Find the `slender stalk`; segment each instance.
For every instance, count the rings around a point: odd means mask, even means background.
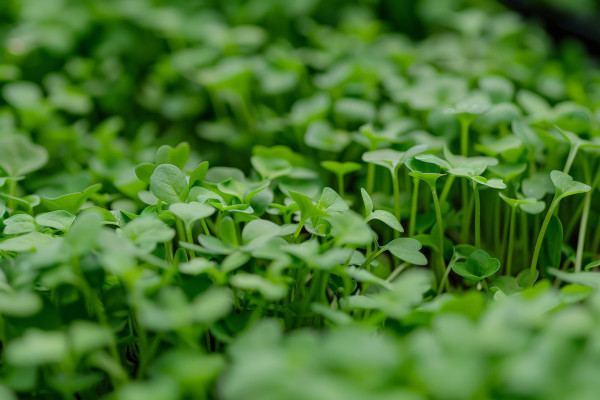
[[[436,219],[438,227],[438,255],[439,269],[441,273],[440,275],[444,274],[445,269],[446,269],[444,257],[444,231],[440,205],[435,184],[430,185],[434,202],[434,206],[436,215]]]
[[[468,146],[469,138],[468,136],[470,123],[470,119],[466,118],[459,118],[460,125],[461,129],[461,139],[460,143],[461,147],[461,155],[465,157],[469,156],[468,155]]]
[[[585,194],[584,202],[583,211],[580,223],[576,253],[575,272],[581,272],[582,266],[583,252],[585,244],[585,241],[587,226],[593,193],[597,184],[600,179],[600,174],[598,174],[593,183],[590,191]]]
[[[207,225],[205,220],[203,219],[201,219],[201,224],[205,233],[206,236],[211,236],[210,231]]]
[[[535,273],[543,239],[549,223],[552,216],[557,205],[558,205],[559,201],[555,196],[549,208],[540,230],[536,243],[530,267],[530,281],[529,286],[533,286],[535,278]]]
[[[452,185],[455,179],[455,176],[451,175],[450,175],[446,181],[442,190],[441,194],[439,198],[440,203],[441,203],[445,202],[450,191],[452,187]]]
[[[577,154],[579,147],[577,146],[572,146],[570,150],[568,156],[563,172],[566,174],[568,174],[571,168]]]
[[[13,179],[9,179],[11,180],[8,180],[9,184],[9,195],[12,197],[9,197],[7,202],[7,206],[11,211],[12,214],[14,214],[15,208],[15,201],[14,197],[16,197],[17,187],[17,181]]]
[[[506,275],[511,277],[512,269],[512,262],[514,247],[514,237],[516,213],[516,206],[511,206],[510,221],[509,233],[508,242],[508,247],[506,263]]]
[[[409,225],[409,237],[414,236],[416,221],[419,192],[419,187],[420,179],[415,177],[413,180],[414,189],[413,189],[411,205],[411,215]]]
[[[386,278],[386,282],[393,282],[399,275],[402,272],[411,264],[404,262],[392,271],[390,275]]]
[[[400,197],[399,180],[397,174],[397,168],[392,175],[393,194],[394,200],[394,212],[396,217],[399,222],[401,218]],[[394,231],[394,238],[398,238],[400,233],[398,231]]]
[[[297,229],[295,231],[293,236],[296,238],[297,238],[302,230],[303,226],[306,221],[307,220],[301,219],[298,224]]]
[[[336,174],[337,176],[338,184],[338,188],[340,197],[344,198],[345,196],[344,179],[344,175],[342,174]]]
[[[479,191],[475,182],[473,182],[473,186],[475,203],[475,245],[477,248],[481,248],[481,219],[480,200]]]
[[[373,193],[374,186],[375,172],[375,164],[369,164],[367,168],[367,185],[366,189],[369,194]]]

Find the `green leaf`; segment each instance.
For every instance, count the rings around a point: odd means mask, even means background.
[[[237,229],[234,220],[229,216],[221,219],[219,226],[219,235],[221,240],[225,243],[232,246],[237,246],[238,244]]]
[[[158,199],[168,204],[184,202],[186,200],[189,190],[188,184],[185,175],[177,166],[170,164],[160,164],[154,171],[150,179],[150,190]]]
[[[337,244],[341,246],[347,244],[357,246],[365,246],[372,242],[373,237],[370,229],[362,217],[354,212],[349,210],[343,213],[337,213],[328,218],[332,226],[332,234]]]
[[[175,231],[167,226],[163,221],[151,216],[142,216],[133,220],[123,227],[122,231],[123,235],[131,240],[139,247],[145,251],[150,252],[154,250],[157,243],[166,242],[172,240],[175,235]]]
[[[328,111],[331,105],[330,97],[325,92],[320,92],[309,98],[301,99],[295,102],[292,107],[290,117],[292,124],[296,126],[306,126],[311,122],[324,117]]]
[[[41,168],[48,162],[48,151],[43,147],[32,143],[26,136],[20,135],[3,134],[0,138],[0,167],[10,176],[16,176],[25,175]]]
[[[417,145],[404,152],[402,152],[391,149],[374,150],[364,153],[362,157],[363,161],[376,164],[384,167],[390,170],[390,171],[394,176],[398,167],[414,156],[427,150],[429,146],[425,145]]]
[[[98,236],[102,227],[103,218],[101,214],[95,211],[91,210],[80,213],[75,220],[66,239],[76,254],[83,254],[94,246],[98,238]]]
[[[495,258],[491,258],[488,253],[481,249],[477,249],[467,258],[466,262],[457,262],[452,265],[452,270],[459,275],[468,279],[476,281],[480,281],[496,273],[500,268],[500,261]]]
[[[64,332],[58,331],[42,331],[36,328],[32,328],[27,330],[23,336],[12,341],[6,346],[6,361],[12,365],[21,367],[36,366],[59,362],[68,356],[68,341]]]
[[[565,282],[582,285],[596,289],[600,289],[600,272],[578,272],[570,273],[559,270],[552,268],[548,268],[548,273],[556,277]]]
[[[401,224],[395,216],[391,213],[387,211],[383,210],[376,210],[369,215],[365,220],[365,222],[369,222],[373,220],[378,220],[384,223],[393,229],[399,232],[405,232]]]
[[[230,289],[224,288],[213,287],[196,297],[191,303],[190,308],[193,320],[198,323],[211,324],[226,316],[231,311],[233,304],[232,294]]]
[[[20,252],[24,252],[33,250],[37,248],[50,241],[53,237],[37,232],[30,232],[23,235],[7,239],[1,242],[0,243],[0,250],[9,251]]]
[[[110,329],[110,328],[91,321],[80,320],[71,323],[68,332],[69,347],[76,353],[74,354],[82,355],[92,351],[106,347],[114,343],[115,339]]]
[[[273,282],[261,276],[247,273],[239,273],[230,278],[231,285],[239,289],[259,292],[264,297],[269,300],[278,300],[286,296],[288,290],[286,286],[282,284]]]
[[[38,225],[43,226],[49,227],[63,232],[67,234],[76,217],[72,214],[67,211],[60,210],[58,211],[54,211],[37,215],[35,219]]]
[[[208,204],[196,202],[191,202],[189,203],[176,203],[170,205],[169,210],[171,212],[177,217],[182,220],[187,227],[191,226],[195,222],[202,219],[206,218],[210,216],[216,211],[215,208]]]
[[[289,175],[292,170],[291,164],[287,160],[279,158],[269,158],[258,156],[253,156],[250,160],[253,166],[259,173],[263,179],[267,180],[271,180],[279,178],[283,176]]]
[[[421,243],[418,240],[410,238],[399,238],[391,241],[381,248],[391,252],[396,257],[402,260],[415,265],[426,265],[428,261],[424,255],[420,251],[422,247]]]
[[[3,233],[6,235],[14,235],[31,232],[37,231],[36,223],[34,218],[28,214],[16,214],[4,220],[3,222],[5,226]]]
[[[324,168],[331,172],[335,174],[341,175],[345,175],[359,170],[363,167],[360,164],[353,162],[324,161],[322,161],[321,164]]]
[[[349,208],[346,202],[340,197],[338,193],[329,187],[325,187],[319,200],[316,207],[321,210],[327,213],[336,212],[342,212],[348,210]]]
[[[41,196],[41,205],[45,208],[51,211],[56,211],[63,210],[75,215],[77,212],[89,198],[102,188],[102,184],[96,184],[87,188],[81,192],[71,193],[53,198]]]
[[[366,216],[369,216],[373,211],[373,204],[372,200],[367,191],[363,188],[361,188],[361,194],[365,208],[365,212]]]
[[[292,191],[289,191],[290,196],[298,206],[300,213],[300,219],[299,224],[303,226],[308,219],[313,217],[322,218],[330,215],[325,212],[320,210],[315,206],[310,198],[300,193]]]
[[[193,171],[188,171],[189,177],[190,175],[189,182],[189,186],[192,187],[196,182],[200,182],[204,180],[208,171],[209,167],[209,163],[208,161],[204,161],[199,164]]]
[[[575,181],[573,179],[571,176],[560,171],[554,170],[550,173],[551,179],[556,191],[557,198],[560,199],[572,195],[587,192],[591,190],[591,187],[583,183]]]
[[[148,184],[150,183],[150,178],[157,166],[156,164],[148,163],[143,163],[138,165],[137,165],[135,169],[135,173],[138,179]]]
[[[175,165],[178,169],[182,169],[186,164],[190,154],[190,147],[188,142],[182,142],[174,148],[170,146],[166,145],[161,146],[157,151],[156,156],[156,164],[166,164]]]
[[[327,121],[318,120],[311,123],[308,127],[304,137],[305,144],[316,149],[338,153],[342,151],[351,141],[350,135],[346,131],[337,130]]]
[[[431,187],[435,187],[435,185],[437,181],[440,177],[444,176],[444,174],[430,173],[425,173],[418,171],[410,171],[409,175],[424,181],[425,182]]]
[[[42,308],[43,303],[38,295],[32,292],[22,291],[8,293],[0,292],[0,314],[11,317],[30,317],[38,313]]]

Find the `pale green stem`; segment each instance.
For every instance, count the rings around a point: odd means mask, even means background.
[[[414,176],[413,181],[414,187],[412,196],[411,209],[411,215],[409,225],[409,237],[413,237],[414,235],[416,222],[417,210],[419,191],[419,186],[420,180]]]
[[[439,268],[442,275],[446,268],[445,264],[444,255],[444,232],[443,223],[440,205],[438,197],[436,187],[435,189],[435,183],[429,185],[432,192],[434,202],[434,206],[436,215],[436,219],[438,227],[438,252]]]
[[[392,175],[393,192],[394,202],[394,210],[396,218],[400,221],[401,217],[400,199],[400,195],[399,182],[397,174],[397,168]],[[396,238],[400,236],[398,231],[394,231],[394,235]]]
[[[508,248],[506,264],[506,275],[511,277],[512,267],[512,262],[514,247],[514,234],[516,222],[516,206],[511,206],[510,222],[509,233],[508,244]]]
[[[545,218],[542,224],[536,243],[530,267],[530,281],[529,286],[533,286],[535,278],[535,273],[537,266],[538,259],[541,247],[546,230],[556,207],[559,203],[559,199],[555,196],[549,208]]]
[[[592,189],[586,193],[584,201],[584,207],[579,230],[578,241],[576,252],[575,272],[581,272],[584,246],[586,233],[587,225],[591,203],[592,193]]]
[[[400,273],[404,271],[410,264],[406,262],[404,262],[396,268],[391,273],[386,280],[386,282],[392,282],[398,277]]]
[[[344,179],[344,175],[342,174],[337,174],[338,184],[339,193],[340,197],[344,198],[345,196]]]
[[[572,146],[570,150],[568,156],[563,172],[568,175],[571,168],[577,154],[579,147],[580,146]]]
[[[450,175],[446,181],[443,188],[439,198],[440,203],[444,203],[451,189],[453,183],[455,179],[455,176],[451,175]]]
[[[367,191],[370,195],[373,193],[375,176],[375,164],[369,164],[367,168]]]
[[[480,200],[479,191],[475,182],[473,182],[473,186],[475,203],[475,245],[477,248],[481,248],[481,223],[480,218],[481,220]]]

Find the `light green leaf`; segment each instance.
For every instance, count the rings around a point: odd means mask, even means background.
[[[427,258],[420,252],[422,245],[418,240],[410,238],[399,238],[391,241],[382,248],[391,252],[395,256],[402,260],[415,265],[427,265]]]
[[[37,215],[35,219],[38,225],[45,226],[67,233],[68,232],[76,217],[72,214],[67,211],[61,210],[57,210],[59,211],[54,211]]]
[[[37,227],[34,219],[31,215],[27,214],[16,214],[4,220],[3,222],[5,226],[3,233],[6,235],[14,235],[36,231]]]
[[[0,243],[0,250],[9,251],[20,252],[24,252],[33,250],[50,241],[53,237],[37,232],[30,232],[23,235],[7,239],[1,242]]]
[[[571,176],[560,171],[554,170],[550,174],[551,180],[555,187],[557,197],[561,199],[568,196],[576,194],[583,193],[590,191],[591,187],[583,183],[575,181],[573,179]]]
[[[48,160],[48,152],[44,147],[34,144],[25,136],[21,135],[3,134],[0,138],[0,168],[4,169],[9,176],[14,176],[25,175],[37,170],[44,166]]]
[[[185,202],[189,191],[188,184],[185,175],[177,166],[170,164],[160,164],[154,171],[150,178],[150,189],[155,196],[160,200],[168,204]]]
[[[496,273],[500,267],[500,261],[495,258],[491,258],[488,253],[481,249],[477,249],[467,258],[466,262],[457,262],[452,265],[452,270],[459,275],[471,280],[478,281],[482,280]]]

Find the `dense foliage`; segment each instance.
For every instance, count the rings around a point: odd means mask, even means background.
[[[0,3],[0,310],[0,399],[189,399],[261,400],[402,399],[598,399],[600,366],[600,194],[600,69],[576,42],[553,44],[542,30],[492,1],[293,1],[11,0]]]

